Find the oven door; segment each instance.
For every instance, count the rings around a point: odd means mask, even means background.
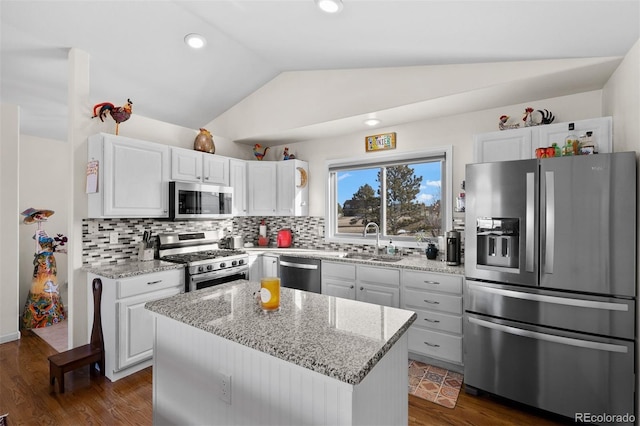
[[[194,291],[222,284],[240,279],[247,279],[249,267],[239,267],[210,272],[188,276],[186,282],[186,291]]]

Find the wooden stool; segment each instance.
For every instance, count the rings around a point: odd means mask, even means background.
[[[68,372],[89,364],[91,376],[95,375],[99,372],[103,377],[105,374],[105,364],[104,345],[100,309],[101,303],[102,283],[99,278],[95,278],[92,283],[94,303],[94,317],[90,343],[85,345],[68,350],[48,357],[50,369],[50,384],[53,385],[56,378],[58,381],[60,393],[64,393],[64,374]]]

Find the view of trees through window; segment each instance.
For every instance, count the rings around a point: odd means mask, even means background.
[[[442,230],[441,203],[441,190],[443,167],[443,162],[439,159],[434,161],[359,169],[343,170],[337,172],[337,198],[338,202],[337,227],[336,234],[362,234],[365,226],[368,222],[374,222],[380,225],[382,233],[387,236],[413,236],[422,231],[427,237],[440,235]]]

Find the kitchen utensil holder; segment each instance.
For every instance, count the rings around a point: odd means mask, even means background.
[[[154,249],[153,247],[149,248],[147,248],[145,243],[141,243],[139,244],[139,248],[138,259],[141,261],[150,261],[154,259]]]

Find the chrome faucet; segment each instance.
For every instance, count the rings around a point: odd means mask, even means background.
[[[367,233],[367,231],[370,225],[374,225],[376,232],[376,250],[375,254],[377,255],[380,254],[380,246],[379,242],[380,232],[379,225],[374,222],[370,222],[366,224],[366,225],[363,232],[363,235],[366,239]]]

